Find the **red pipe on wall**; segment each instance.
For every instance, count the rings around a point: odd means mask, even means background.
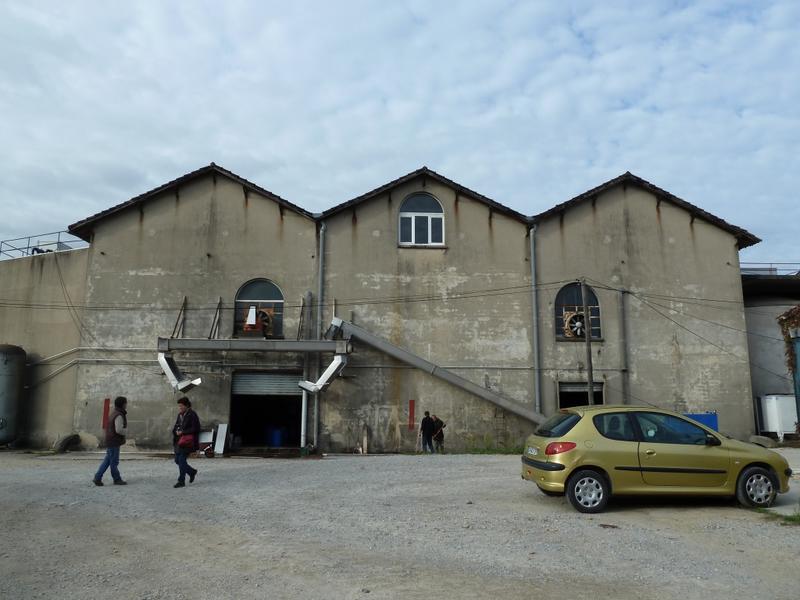
[[[107,428],[108,420],[110,409],[110,398],[105,398],[104,400],[102,417],[101,424],[103,430],[105,431]]]

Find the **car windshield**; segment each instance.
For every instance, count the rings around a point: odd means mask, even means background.
[[[546,437],[561,437],[571,430],[581,417],[577,414],[573,413],[560,412],[552,416],[536,429],[534,433],[539,436]]]

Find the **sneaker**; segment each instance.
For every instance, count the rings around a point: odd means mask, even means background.
[[[104,485],[102,481],[94,479],[92,480],[95,486],[102,486]]]
[[[119,480],[114,481],[114,485],[127,485],[127,482],[121,479]]]
[[[193,483],[198,472],[198,470],[196,470],[190,474],[189,477],[189,483]]]
[[[185,483],[181,481],[179,481],[175,483],[173,487],[176,488],[180,488],[185,487]]]

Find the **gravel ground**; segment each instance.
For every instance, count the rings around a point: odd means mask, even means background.
[[[603,515],[589,516],[574,512],[563,498],[544,497],[531,483],[521,480],[518,456],[330,456],[321,460],[197,459],[192,462],[200,471],[197,481],[183,489],[172,489],[177,468],[170,460],[125,454],[120,468],[129,485],[97,488],[89,481],[102,455],[93,453],[41,456],[5,452],[0,455],[0,598],[228,599],[267,598],[574,598],[580,595],[613,599],[722,598],[796,599],[800,593],[797,557],[800,553],[800,530],[725,500],[618,500]]]

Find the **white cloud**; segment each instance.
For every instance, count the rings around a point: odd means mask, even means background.
[[[424,165],[524,213],[534,214],[629,170],[766,240],[743,254],[745,260],[800,261],[793,238],[800,211],[794,189],[799,158],[800,51],[794,42],[800,21],[798,3],[663,3],[423,2],[252,3],[142,2],[127,4],[9,2],[0,6],[0,112],[0,138],[3,142],[0,239],[56,230],[213,161],[310,210],[318,212]]]

